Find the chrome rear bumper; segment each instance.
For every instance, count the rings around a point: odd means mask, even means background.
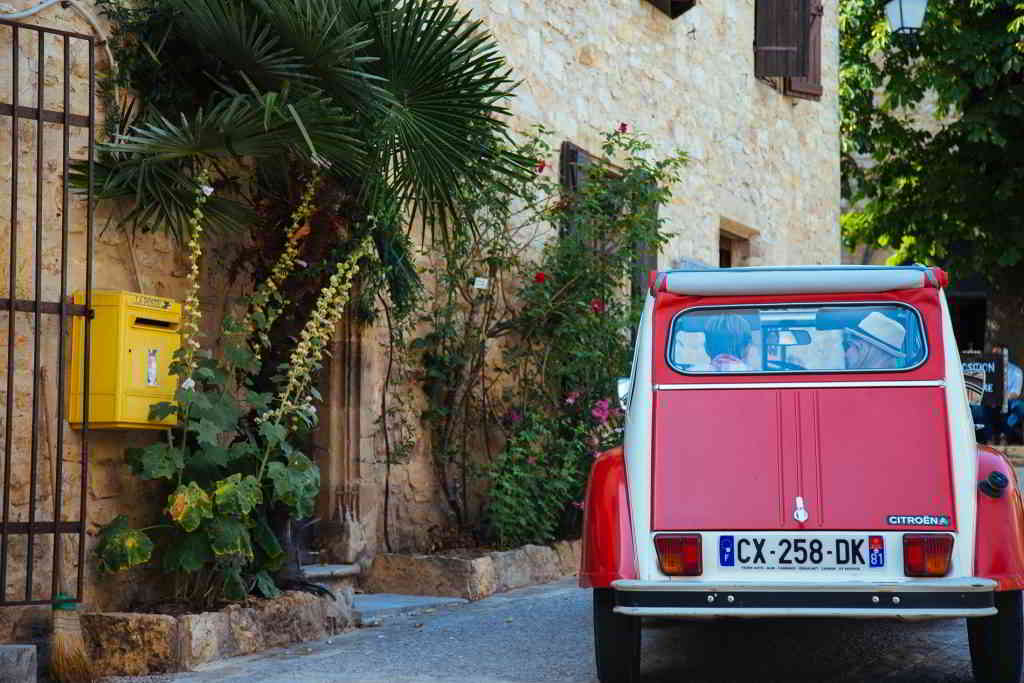
[[[969,578],[918,579],[896,582],[832,582],[826,583],[766,582],[654,581],[619,580],[612,584],[616,595],[616,612],[629,615],[686,618],[709,618],[824,617],[924,619],[989,616],[996,613],[992,596],[997,584],[989,579]]]

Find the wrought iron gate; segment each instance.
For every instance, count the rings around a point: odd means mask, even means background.
[[[72,201],[68,178],[73,139],[79,158],[87,156],[91,179],[95,128],[95,45],[92,36],[0,20],[0,71],[7,70],[9,87],[0,92],[0,140],[9,133],[9,160],[0,145],[0,171],[9,166],[9,177],[0,176],[0,189],[9,201],[9,227],[9,247],[7,283],[0,282],[0,347],[6,346],[6,378],[0,385],[2,396],[2,501],[0,505],[0,606],[50,603],[59,590],[82,596],[88,485],[88,429],[66,434],[65,414],[67,389],[68,329],[71,316],[85,316],[85,359],[89,358],[93,255],[92,180],[83,198]],[[85,290],[85,305],[72,305],[68,287]],[[88,395],[89,372],[86,363],[83,394]],[[88,404],[83,411],[87,428]],[[55,367],[56,378],[47,372]],[[40,455],[45,440],[45,458]]]

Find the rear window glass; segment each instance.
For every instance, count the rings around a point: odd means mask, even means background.
[[[680,372],[698,374],[804,372],[843,372],[896,371],[911,369],[924,362],[928,353],[920,317],[912,307],[895,304],[859,304],[855,305],[732,307],[701,308],[685,311],[674,318],[668,348],[668,359],[671,366]]]

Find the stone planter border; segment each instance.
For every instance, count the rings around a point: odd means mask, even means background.
[[[478,600],[493,594],[531,585],[545,583],[576,574],[579,566],[580,545],[578,541],[559,541],[551,546],[527,545],[514,550],[489,552],[478,557],[460,557],[458,553],[432,555],[378,554],[363,585],[365,592],[459,597],[471,600]]]
[[[322,639],[338,633],[351,625],[351,597],[338,596],[338,602],[306,593],[289,591],[274,600],[261,600],[251,607],[232,605],[220,611],[178,616],[140,613],[84,613],[82,617],[84,636],[99,675],[142,675],[190,671],[207,662],[301,642]]]

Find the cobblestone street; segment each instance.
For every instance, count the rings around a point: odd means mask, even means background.
[[[529,682],[587,683],[594,681],[589,592],[576,589],[572,580],[507,593],[465,606],[385,620],[381,627],[360,629],[323,642],[290,648],[263,656],[230,660],[202,673],[146,679],[150,683],[200,683],[258,681],[265,683],[319,682],[470,683]],[[913,623],[797,620],[699,624],[653,621],[644,628],[643,683],[765,683],[769,681],[804,683],[836,682],[967,683],[972,680],[963,620]]]

